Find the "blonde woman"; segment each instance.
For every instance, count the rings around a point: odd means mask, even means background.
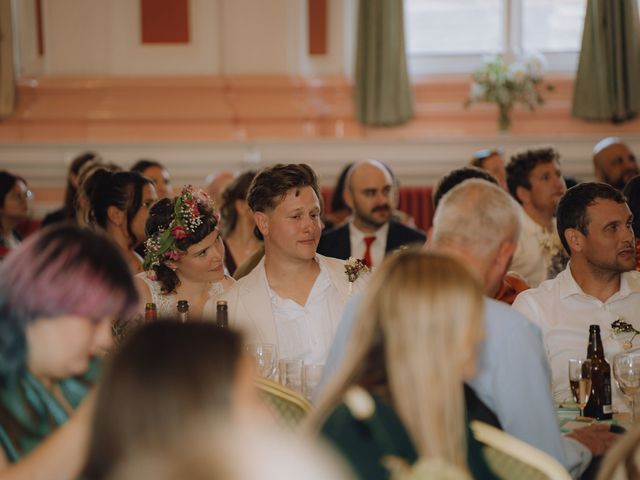
[[[408,250],[388,258],[374,274],[361,306],[352,337],[359,340],[352,344],[343,364],[320,400],[312,425],[347,458],[360,478],[370,480],[391,478],[390,459],[394,458],[411,465],[419,458],[428,461],[441,462],[460,472],[460,478],[466,478],[469,471],[476,478],[492,478],[478,447],[466,433],[464,381],[475,373],[476,345],[483,335],[483,295],[481,287],[462,264],[446,256],[414,250]]]

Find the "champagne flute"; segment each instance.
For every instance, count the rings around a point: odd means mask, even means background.
[[[574,400],[580,409],[580,416],[584,416],[584,409],[588,402],[592,387],[591,368],[591,361],[588,359],[569,359],[569,377],[570,385]]]
[[[636,397],[640,390],[640,349],[629,350],[622,352],[616,355],[613,360],[613,371],[616,382],[621,391],[631,402],[631,409],[632,423],[636,422]]]

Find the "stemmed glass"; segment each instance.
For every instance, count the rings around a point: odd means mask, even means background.
[[[636,422],[636,397],[640,390],[640,348],[622,352],[614,356],[613,363],[613,371],[616,382],[621,391],[631,402],[631,407],[632,423]]]
[[[256,344],[247,344],[244,348],[246,353],[250,355],[253,358],[257,373],[262,377],[268,379],[274,376],[276,372],[278,359],[276,346],[274,344],[262,343]]]
[[[580,409],[580,416],[584,416],[584,409],[588,402],[592,387],[591,366],[591,361],[588,359],[569,359],[569,377],[570,385],[574,400]]]

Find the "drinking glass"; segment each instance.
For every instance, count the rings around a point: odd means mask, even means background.
[[[255,344],[247,344],[244,348],[246,353],[250,355],[253,358],[257,373],[262,377],[268,379],[273,378],[276,372],[277,362],[277,350],[275,344],[261,343],[257,343]]]
[[[280,384],[298,392],[302,393],[302,377],[303,361],[300,359],[282,359],[278,362],[279,382]]]
[[[640,348],[622,352],[614,356],[613,363],[613,371],[615,380],[623,395],[629,399],[631,404],[631,411],[632,423],[636,422],[636,397],[640,390]]]
[[[591,361],[588,359],[569,359],[569,377],[570,385],[574,400],[580,409],[580,415],[584,417],[584,408],[588,402],[592,387],[591,366]]]
[[[324,365],[314,365],[310,364],[303,366],[302,375],[302,383],[303,393],[306,398],[310,401],[312,401],[317,387],[323,375]]]

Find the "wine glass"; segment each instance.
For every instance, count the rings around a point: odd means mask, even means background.
[[[570,385],[574,400],[580,409],[580,416],[584,416],[584,409],[588,402],[592,387],[591,366],[591,361],[588,359],[569,359],[569,377]]]
[[[616,382],[621,391],[631,402],[631,409],[632,423],[636,422],[636,397],[640,390],[640,348],[622,352],[614,356],[613,363],[613,371]]]
[[[248,344],[244,346],[245,352],[253,358],[257,373],[262,377],[268,379],[273,377],[276,373],[277,361],[277,350],[275,344],[263,343],[258,343],[254,344]]]

